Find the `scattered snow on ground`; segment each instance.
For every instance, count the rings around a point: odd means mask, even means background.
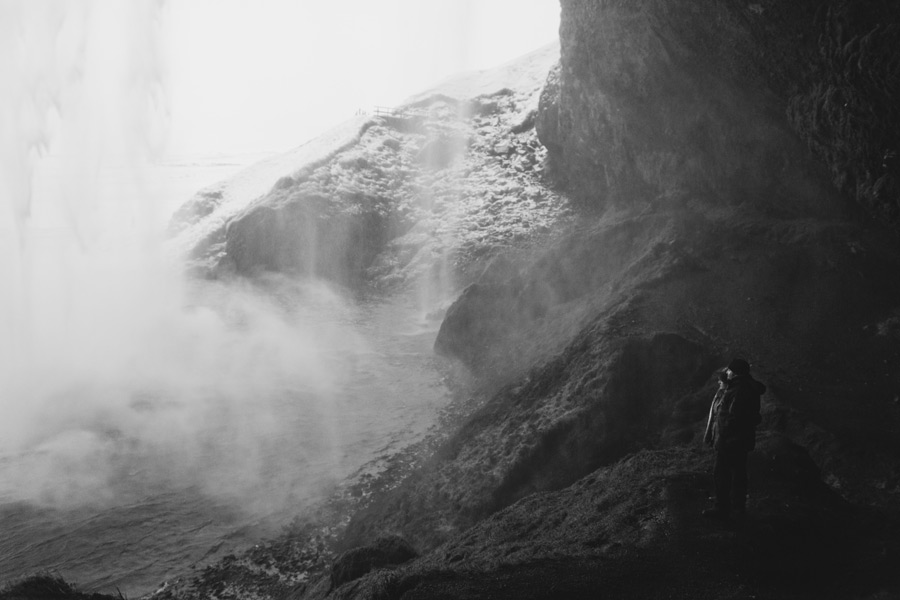
[[[432,89],[410,97],[404,104],[411,104],[437,94],[442,94],[458,99],[466,99],[494,93],[505,88],[526,93],[539,91],[545,82],[549,70],[559,59],[560,48],[558,40],[526,55],[494,68],[460,74],[449,78]]]
[[[370,116],[358,116],[339,125],[328,132],[288,152],[271,157],[248,167],[229,178],[200,190],[184,206],[207,206],[193,217],[189,225],[178,227],[170,242],[170,248],[177,256],[183,256],[223,227],[228,221],[270,190],[280,177],[291,175],[307,166],[324,161],[357,143]],[[537,108],[537,102],[548,71],[559,59],[559,45],[556,41],[521,58],[495,68],[462,74],[448,79],[434,88],[410,98],[404,104],[414,103],[439,94],[461,99],[490,95],[504,89],[514,90],[518,101],[516,116],[510,122],[520,121],[530,112]]]
[[[361,116],[348,120],[322,135],[307,142],[288,152],[274,156],[247,167],[231,177],[199,190],[187,204],[210,198],[215,199],[215,209],[175,233],[170,242],[170,247],[177,255],[184,255],[192,249],[202,240],[211,235],[256,199],[269,191],[279,178],[294,173],[305,166],[324,160],[358,140],[362,129],[368,117]]]

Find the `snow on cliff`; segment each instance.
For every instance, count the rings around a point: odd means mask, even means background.
[[[287,152],[266,159],[245,168],[233,176],[201,189],[176,212],[171,229],[174,233],[170,242],[172,250],[180,256],[190,252],[196,245],[219,229],[257,198],[268,192],[280,177],[294,173],[306,166],[323,161],[357,141],[368,117],[354,117],[323,134]]]
[[[177,254],[183,256],[207,240],[255,200],[269,191],[281,177],[294,174],[305,167],[321,163],[358,142],[370,118],[359,115],[288,152],[268,158],[248,167],[231,177],[200,190],[176,212],[170,229],[172,233],[170,247]],[[559,43],[555,42],[522,57],[495,68],[461,74],[450,78],[432,89],[409,98],[404,104],[412,104],[437,95],[444,95],[460,99],[464,99],[491,94],[503,89],[513,89],[525,99],[520,112],[523,117],[537,108],[539,93],[549,70],[559,59]]]
[[[463,73],[449,78],[434,88],[413,96],[404,103],[411,104],[437,94],[441,94],[460,99],[464,99],[491,94],[505,88],[521,91],[539,91],[543,85],[550,69],[559,59],[560,46],[558,40],[521,57],[497,67],[490,69]]]

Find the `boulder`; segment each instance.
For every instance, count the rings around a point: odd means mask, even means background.
[[[417,553],[407,541],[397,535],[391,535],[378,538],[370,545],[354,548],[343,553],[336,558],[332,565],[330,576],[331,588],[336,588],[346,583],[357,579],[375,569],[395,567],[405,563],[417,557]]]

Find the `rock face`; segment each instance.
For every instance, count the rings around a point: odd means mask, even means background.
[[[359,578],[375,569],[398,566],[409,561],[417,556],[415,550],[404,540],[396,536],[387,536],[376,539],[372,545],[349,550],[336,558],[332,566],[330,581],[331,587],[335,588]]]
[[[211,276],[249,276],[268,271],[321,278],[356,289],[369,286],[386,290],[401,285],[421,285],[437,300],[461,281],[471,281],[495,257],[510,249],[527,246],[545,238],[553,225],[567,218],[566,201],[540,184],[538,166],[544,154],[531,125],[516,133],[511,130],[522,125],[517,109],[538,95],[535,88],[515,93],[505,88],[465,102],[439,94],[428,95],[408,109],[407,116],[378,117],[365,124],[355,142],[336,151],[328,160],[311,165],[278,180],[270,190],[195,246],[192,257],[199,265],[210,265]],[[189,217],[205,209],[201,196],[182,211],[186,218],[173,227],[190,225]]]
[[[661,194],[706,194],[725,204],[749,201],[772,210],[834,210],[833,193],[803,151],[808,146],[829,171],[834,187],[892,223],[897,221],[900,177],[897,155],[900,116],[895,99],[900,85],[897,53],[890,50],[900,44],[900,18],[895,5],[881,2],[702,2],[677,1],[565,0],[562,4],[560,73],[551,75],[542,97],[537,130],[560,177],[586,205],[645,203]]]
[[[395,215],[384,197],[356,191],[332,196],[294,186],[282,185],[269,194],[266,202],[254,207],[229,223],[225,233],[226,260],[218,267],[244,274],[265,271],[316,276],[346,284],[359,282],[383,245],[403,227],[401,216]]]
[[[347,151],[340,153],[329,163],[315,166],[278,180],[271,191],[226,224],[224,231],[224,256],[217,266],[217,271],[250,275],[262,271],[272,271],[297,275],[315,276],[345,284],[358,284],[387,241],[411,226],[406,218],[408,207],[394,200],[392,194],[401,184],[402,177],[394,174],[402,167],[405,157],[399,146],[378,145],[378,154],[366,154],[360,151],[373,136],[366,136],[371,123],[363,131],[357,144]]]
[[[353,517],[346,538],[356,543],[387,531],[400,531],[420,548],[437,548],[379,587],[382,597],[424,597],[492,589],[491,597],[555,594],[540,581],[554,577],[568,597],[585,597],[604,584],[626,596],[664,597],[668,592],[621,578],[689,551],[705,557],[684,570],[712,564],[748,582],[745,593],[799,598],[827,580],[818,593],[864,596],[899,585],[883,560],[852,568],[846,579],[815,580],[809,568],[858,546],[870,558],[884,542],[857,510],[874,506],[888,528],[896,531],[900,440],[900,346],[894,332],[900,303],[900,252],[893,232],[896,176],[892,162],[879,159],[896,146],[897,71],[888,69],[897,55],[869,52],[897,33],[898,5],[838,3],[646,2],[562,1],[561,58],[541,96],[536,126],[554,181],[582,207],[579,226],[540,250],[488,268],[448,311],[435,348],[469,365],[487,390],[482,406],[402,485]],[[709,458],[697,453],[717,369],[737,354],[750,358],[755,374],[767,384],[761,446],[755,458],[774,470],[755,477],[750,509],[758,513],[743,533],[718,538],[698,520]],[[632,491],[656,489],[669,507],[644,510],[604,495],[614,472],[629,478],[658,468],[659,480],[627,483]],[[728,583],[713,569],[710,587],[684,580],[675,587],[695,597],[720,597]],[[769,535],[778,527],[807,532],[824,545],[800,549],[796,540]],[[620,539],[601,523],[622,514]],[[814,559],[796,561],[782,551],[785,544]],[[656,467],[633,455],[651,447]],[[818,516],[810,520],[789,508],[803,505]],[[844,116],[835,116],[836,97],[847,98]],[[834,63],[838,45],[847,63]],[[579,502],[598,512],[589,518]]]
[[[617,598],[696,598],[757,597],[774,598],[853,597],[865,592],[869,598],[888,597],[887,561],[878,555],[884,549],[895,553],[894,532],[879,532],[876,521],[854,519],[851,507],[820,481],[818,470],[803,450],[781,436],[765,436],[750,464],[751,478],[764,490],[750,497],[754,513],[742,522],[710,523],[698,515],[706,503],[709,462],[695,451],[682,448],[635,454],[611,467],[603,468],[561,490],[534,494],[486,519],[420,559],[384,578],[364,580],[347,598],[595,598],[599,595]]]

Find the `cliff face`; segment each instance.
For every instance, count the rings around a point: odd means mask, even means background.
[[[434,97],[425,103],[433,115],[456,111],[454,119],[432,119],[442,137],[375,122],[346,155],[274,190],[229,225],[226,258],[243,274],[257,267],[294,270],[306,247],[303,235],[313,183],[328,191],[322,210],[346,200],[359,205],[340,216],[376,235],[353,260],[355,279],[400,280],[428,254],[450,248],[452,278],[467,286],[447,312],[434,347],[472,372],[475,382],[468,405],[478,407],[424,453],[402,480],[381,481],[376,493],[359,503],[335,548],[367,547],[386,534],[402,534],[423,556],[390,571],[376,570],[337,585],[326,575],[295,592],[310,597],[364,598],[467,597],[596,597],[599,589],[623,597],[879,597],[900,591],[897,573],[900,473],[900,250],[897,240],[897,41],[900,6],[893,2],[685,0],[562,0],[559,65],[549,73],[536,113],[526,109],[535,91],[505,90],[465,103]],[[748,519],[740,524],[712,525],[698,517],[711,492],[711,456],[700,440],[719,368],[735,355],[745,356],[767,388],[757,450],[753,455]],[[334,181],[382,190],[386,171],[396,174],[396,189],[350,197]],[[574,219],[553,219],[567,198],[579,209]],[[365,225],[368,212],[382,207],[388,219]],[[443,237],[451,220],[463,234]],[[398,198],[412,209],[397,211]]]
[[[881,45],[897,36],[898,7],[888,3],[597,1],[562,1],[561,59],[542,92],[536,127],[554,183],[581,207],[580,226],[541,251],[483,275],[449,310],[436,347],[469,365],[488,389],[483,406],[405,484],[353,517],[345,543],[362,544],[384,531],[401,532],[420,549],[439,548],[375,587],[388,597],[490,587],[499,598],[539,588],[554,572],[576,598],[595,585],[627,590],[618,575],[691,550],[686,570],[714,564],[747,583],[745,593],[794,597],[824,592],[865,596],[898,584],[881,558],[863,568],[838,560],[849,571],[816,579],[809,569],[826,558],[814,538],[823,532],[858,532],[833,539],[829,557],[855,547],[864,555],[897,553],[855,511],[875,506],[888,529],[896,528],[900,420],[897,322],[900,306],[896,220],[897,55]],[[733,537],[704,545],[715,534],[697,518],[707,496],[709,457],[700,453],[700,437],[713,389],[714,369],[736,354],[750,358],[755,374],[768,384],[750,502],[751,520]],[[677,588],[696,597],[720,597],[725,580],[717,571],[712,588],[684,580]],[[606,497],[605,485],[650,495],[643,508]],[[772,558],[763,554],[786,543],[807,559]],[[809,531],[808,542],[780,539],[780,527]],[[628,456],[644,447],[662,452],[646,463]],[[571,539],[541,527],[549,521],[571,533]],[[578,560],[569,568],[551,566],[562,556]],[[662,597],[671,590],[640,590],[641,597]],[[800,505],[817,517],[808,522],[793,510]],[[741,557],[734,546],[756,547]]]
[[[828,214],[835,210],[832,187],[884,220],[895,224],[898,219],[900,120],[896,99],[900,86],[900,61],[894,49],[900,41],[897,6],[877,0],[858,2],[643,1],[639,2],[568,0],[562,3],[560,72],[552,76],[543,95],[538,132],[560,177],[586,205],[646,202],[661,195],[707,194],[724,203],[750,201],[756,206],[789,213],[800,211]],[[824,166],[830,176],[819,177]]]
[[[506,250],[525,247],[546,236],[554,224],[565,219],[567,211],[559,195],[536,184],[546,150],[537,142],[533,128],[538,96],[549,65],[558,58],[558,47],[551,45],[525,56],[513,69],[500,68],[453,79],[415,99],[394,114],[358,118],[282,156],[248,169],[233,180],[202,191],[176,213],[171,228],[196,273],[209,277],[252,276],[268,270],[301,277],[315,276],[357,290],[364,288],[393,289],[421,286],[428,302],[439,303],[441,294],[462,282],[471,281],[489,261]]]
[[[863,216],[859,203],[878,213],[898,197],[848,194],[835,172],[862,169],[889,190],[894,174],[865,162],[869,146],[887,143],[882,126],[844,138],[822,120],[813,132],[799,127],[798,102],[836,76],[844,79],[859,103],[871,106],[872,123],[893,124],[893,106],[881,96],[893,89],[896,73],[879,70],[894,57],[862,52],[857,58],[871,80],[871,89],[857,86],[844,71],[830,70],[834,22],[853,21],[845,33],[858,48],[895,30],[872,22],[878,16],[898,16],[880,4],[779,6],[730,2],[562,2],[561,63],[548,77],[536,123],[553,177],[584,209],[582,228],[529,262],[486,276],[449,311],[436,346],[458,357],[487,379],[526,381],[492,399],[479,419],[474,447],[496,446],[486,457],[492,479],[482,481],[492,492],[477,500],[470,492],[477,484],[460,486],[473,504],[454,514],[480,515],[545,485],[561,485],[642,445],[691,440],[689,421],[702,419],[709,391],[698,384],[733,353],[747,356],[770,382],[773,423],[809,447],[844,493],[889,500],[876,489],[896,477],[897,394],[900,386],[893,324],[900,300],[893,272],[900,256],[892,232]],[[510,425],[521,418],[534,436],[527,450],[509,455]],[[843,167],[831,159],[839,147],[857,152]],[[619,362],[606,359],[634,345],[646,348]],[[547,343],[551,331],[573,342],[562,348]],[[564,465],[544,445],[568,448]],[[872,452],[875,459],[860,467],[854,459]],[[622,406],[640,415],[633,421],[622,417]],[[856,454],[832,453],[842,443]],[[437,466],[458,469],[470,480],[472,468]],[[664,362],[681,365],[668,375]]]

